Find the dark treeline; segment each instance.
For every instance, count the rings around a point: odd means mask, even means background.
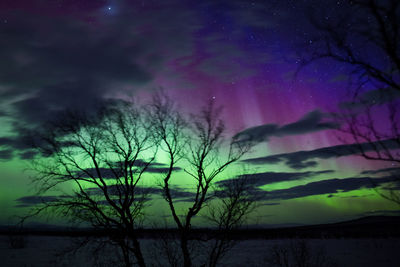
[[[305,238],[391,238],[400,237],[400,216],[370,216],[355,220],[329,224],[313,225],[291,227],[279,228],[247,228],[237,229],[229,232],[230,238],[234,240],[257,239]],[[0,229],[0,234],[35,235],[58,236],[66,236],[75,237],[88,236],[101,237],[110,235],[109,231],[94,230],[90,228],[67,228],[57,227],[49,228],[43,227],[41,228],[27,227],[19,231],[14,231],[10,228],[4,227]],[[167,229],[142,229],[138,230],[138,237],[146,239],[175,238],[179,238],[179,231],[173,228]],[[204,241],[218,238],[220,236],[226,236],[226,232],[220,230],[207,228],[198,228],[193,230],[190,240],[202,240]],[[116,230],[115,235],[119,234]]]

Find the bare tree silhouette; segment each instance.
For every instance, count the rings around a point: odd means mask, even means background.
[[[311,45],[303,51],[301,68],[318,60],[326,58],[344,64],[348,69],[350,91],[353,97],[352,101],[341,104],[342,112],[337,117],[342,125],[341,131],[350,134],[354,143],[358,144],[359,152],[364,158],[371,160],[391,162],[393,166],[399,166],[400,162],[400,130],[399,106],[400,86],[400,2],[396,0],[356,0],[352,1],[342,1],[341,12],[333,16],[328,15],[310,8],[310,21],[318,32]],[[400,177],[391,186],[387,187],[388,191],[377,191],[383,197],[400,204]]]
[[[153,100],[152,114],[155,130],[161,140],[161,146],[169,155],[170,167],[178,160],[185,160],[189,166],[184,170],[194,184],[194,195],[188,202],[190,203],[188,208],[179,213],[174,199],[171,192],[171,185],[173,178],[170,171],[163,179],[161,183],[164,197],[169,206],[174,221],[178,229],[179,233],[180,246],[182,253],[184,266],[192,266],[192,256],[189,247],[189,241],[193,238],[191,225],[193,218],[203,210],[213,197],[211,188],[215,181],[216,177],[222,173],[228,166],[237,161],[249,150],[249,144],[230,142],[227,153],[226,158],[223,160],[220,154],[224,139],[225,126],[220,117],[221,109],[214,106],[213,101],[204,107],[198,115],[192,115],[190,121],[186,122],[176,116],[169,117],[170,112],[166,108],[172,109],[172,104],[168,99],[157,96]],[[236,204],[229,207],[231,212],[237,213]],[[187,124],[186,132],[182,131],[180,125]],[[233,221],[237,217],[232,217]]]
[[[144,186],[143,180],[147,173],[152,173],[154,166],[161,163],[154,160],[162,153],[165,157],[164,167],[158,174],[161,180],[161,192],[170,209],[173,220],[176,224],[179,235],[178,239],[184,266],[192,266],[192,256],[189,243],[193,236],[191,224],[194,217],[207,208],[212,198],[219,198],[219,205],[210,209],[211,218],[226,235],[218,239],[210,257],[210,266],[215,266],[218,261],[233,244],[227,237],[226,233],[242,224],[245,218],[252,209],[254,202],[242,176],[224,185],[224,194],[215,194],[221,187],[212,188],[217,176],[249,150],[250,146],[244,143],[229,142],[226,158],[222,159],[221,153],[225,143],[224,135],[225,127],[220,115],[221,109],[215,108],[212,102],[203,108],[199,115],[183,116],[169,97],[163,91],[154,95],[151,103],[145,106],[122,101],[113,102],[93,113],[69,112],[57,121],[51,122],[47,128],[37,133],[35,146],[41,156],[32,161],[37,176],[33,178],[38,187],[42,202],[34,207],[28,217],[40,214],[52,214],[53,216],[92,227],[106,233],[108,243],[119,247],[126,266],[136,265],[147,266],[139,239],[138,231],[146,217],[145,209],[152,194],[159,192],[153,188]],[[193,192],[188,193],[190,207],[182,212],[177,207],[176,191],[172,184],[174,172],[180,160],[186,168],[185,172],[194,184]],[[60,190],[56,196],[50,194],[56,189]]]
[[[388,100],[388,102],[380,103],[380,97],[378,96],[374,101],[364,101],[357,98],[351,104],[347,104],[336,117],[342,126],[340,130],[346,134],[349,134],[352,138],[352,142],[356,144],[357,153],[366,159],[376,161],[388,162],[392,166],[386,170],[393,175],[394,181],[392,182],[382,190],[375,188],[376,191],[383,197],[400,205],[400,176],[399,172],[400,162],[400,128],[399,105],[399,99]],[[387,97],[388,91],[381,95]]]
[[[321,59],[328,58],[346,64],[350,69],[349,74],[356,89],[355,94],[367,84],[372,84],[377,88],[381,89],[388,88],[400,90],[399,72],[400,68],[400,3],[395,0],[386,0],[382,1],[374,0],[356,0],[352,1],[342,1],[341,12],[336,12],[334,16],[330,16],[320,10],[316,10],[310,7],[310,21],[318,33],[312,39],[312,45],[308,45],[306,50],[302,54],[302,66],[306,65]]]
[[[138,240],[137,230],[144,218],[144,210],[149,195],[141,184],[144,175],[154,160],[157,152],[158,142],[147,124],[147,119],[141,108],[127,103],[119,103],[112,107],[101,109],[99,113],[90,115],[71,112],[58,121],[51,123],[51,127],[42,132],[36,147],[44,157],[37,158],[33,165],[37,175],[34,179],[40,190],[40,194],[44,195],[57,188],[63,192],[55,198],[43,198],[43,202],[33,210],[32,215],[46,212],[51,212],[54,216],[93,227],[107,233],[108,240],[121,248],[126,266],[131,266],[132,262],[130,255],[133,253],[137,266],[145,266],[145,261],[140,244]]]
[[[217,235],[213,241],[208,258],[208,266],[215,267],[226,254],[231,249],[236,245],[237,241],[232,236],[232,232],[242,226],[248,216],[256,207],[258,196],[253,187],[248,175],[242,175],[237,178],[226,180],[218,184],[215,192],[217,199],[217,203],[213,203],[209,205],[207,217],[216,227],[217,231]]]

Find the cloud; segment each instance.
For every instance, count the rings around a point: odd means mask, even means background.
[[[14,129],[16,136],[10,137],[12,136],[6,137],[0,137],[0,148],[7,148],[5,149],[17,153],[12,153],[12,156],[7,159],[12,159],[14,155],[18,155],[20,159],[32,159],[38,153],[32,149],[32,144],[40,140],[30,131],[25,128],[22,128],[18,126],[15,126]]]
[[[22,150],[31,149],[32,136],[30,132],[29,134],[25,129],[17,128],[15,130],[18,135],[17,137],[1,137],[0,140],[0,146],[16,149],[14,150]]]
[[[361,172],[360,174],[365,175],[373,175],[385,173],[396,173],[400,174],[400,167],[393,167],[389,168],[386,168],[374,170],[366,170]]]
[[[169,188],[172,197],[174,200],[179,202],[186,201],[192,201],[195,196],[195,193],[188,191],[176,186],[172,186]],[[161,187],[141,186],[136,186],[135,189],[136,194],[145,194],[154,195],[151,197],[155,198],[155,196],[162,196],[164,191]],[[117,196],[118,194],[118,190],[117,185],[110,185],[109,184],[108,189],[109,194],[113,196]],[[99,195],[99,196],[103,195],[103,192],[98,188],[93,187],[95,188],[88,188],[87,190],[90,194]]]
[[[117,166],[114,169],[106,167],[102,167],[98,168],[98,170],[103,178],[106,179],[114,179],[117,177],[123,177],[122,169]],[[159,163],[154,162],[150,164],[145,171],[145,173],[165,173],[170,170],[169,169],[166,165]],[[94,168],[88,168],[83,171],[76,174],[82,177],[98,177],[97,170]],[[145,162],[141,160],[136,160],[136,161],[133,167],[133,170],[139,173],[142,169],[141,167],[144,167]],[[173,167],[173,171],[178,171],[183,170],[179,167]]]
[[[3,160],[7,160],[12,159],[13,155],[13,151],[9,149],[5,149],[7,150],[0,150],[0,161],[1,159]]]
[[[56,202],[61,200],[64,199],[73,199],[72,197],[68,196],[27,196],[16,199],[18,203],[15,207],[20,208],[32,207],[38,205],[47,203],[48,204],[52,202]],[[138,197],[133,200],[135,201],[148,201],[152,199],[150,198],[142,197]],[[96,200],[96,203],[103,205],[109,205],[109,202],[106,200]],[[113,201],[117,202],[119,200],[114,198]]]
[[[270,191],[265,191],[263,194],[262,200],[285,200],[304,197],[316,195],[330,194],[334,194],[343,192],[347,192],[364,188],[373,188],[383,184],[392,182],[396,181],[396,177],[390,176],[385,177],[377,179],[368,177],[346,178],[342,179],[336,178],[308,183],[309,184],[297,186],[285,189],[274,190]]]
[[[167,165],[167,164],[156,162],[151,162],[149,166],[147,166],[146,172],[149,173],[164,173],[168,171],[169,169]],[[144,167],[149,163],[140,159],[137,159],[134,164],[134,166],[139,167]],[[179,171],[183,169],[179,167],[173,167],[173,171]],[[117,162],[116,162],[116,164],[121,164]],[[122,164],[124,164],[123,161]]]
[[[400,91],[396,89],[390,88],[380,89],[370,90],[363,93],[357,97],[354,101],[348,102],[343,102],[339,104],[339,107],[343,109],[358,109],[367,107],[375,105],[382,105],[392,101],[400,98]]]
[[[338,146],[325,147],[313,150],[305,151],[299,151],[291,153],[285,153],[272,155],[270,156],[253,158],[242,160],[244,162],[252,164],[274,164],[282,162],[286,162],[284,163],[291,168],[296,169],[303,169],[309,167],[315,167],[318,163],[314,160],[336,158],[345,156],[354,155],[360,154],[362,151],[366,152],[379,150],[383,149],[383,146],[390,149],[399,149],[399,144],[395,140],[390,139],[379,142],[357,144],[337,145]]]
[[[260,177],[255,176],[254,179],[248,179],[248,186],[253,187],[248,191],[255,195],[258,201],[266,201],[287,200],[317,195],[323,195],[328,194],[328,198],[336,197],[335,194],[339,194],[343,192],[348,192],[364,188],[375,188],[384,185],[391,184],[399,180],[397,176],[388,176],[379,178],[363,177],[337,178],[333,178],[312,182],[306,184],[283,189],[269,191],[258,188],[264,185],[273,183],[271,181],[260,179],[256,179]],[[275,180],[282,181],[291,181],[293,177],[299,180],[307,177],[308,172],[303,173],[293,173],[293,176],[288,175],[284,178]],[[327,171],[315,172],[311,172],[310,176],[326,173],[332,173],[332,171],[328,170]],[[226,180],[217,182],[223,184],[230,181],[230,179]],[[262,174],[261,175],[262,178],[267,177]]]
[[[122,90],[123,85],[142,85],[151,81],[155,73],[164,69],[164,63],[172,58],[190,53],[191,48],[190,33],[188,27],[182,26],[179,20],[188,15],[185,11],[171,16],[172,9],[171,8],[153,13],[150,21],[144,13],[133,17],[129,14],[121,12],[118,16],[106,17],[100,13],[95,16],[98,25],[94,26],[69,17],[56,17],[40,16],[28,13],[19,13],[9,18],[10,23],[2,25],[2,37],[0,43],[0,85],[5,86],[9,90],[3,90],[1,97],[6,98],[25,96],[13,105],[20,118],[30,122],[40,121],[65,108],[83,108],[88,109],[108,95]],[[154,27],[162,18],[165,22],[162,27]],[[164,38],[173,32],[175,38]],[[174,51],[168,54],[164,51]]]
[[[19,154],[20,159],[26,160],[33,159],[37,154],[37,152],[35,151],[26,151]]]
[[[26,196],[19,198],[15,200],[18,204],[15,206],[20,208],[29,207],[46,203],[55,202],[59,200],[66,199],[72,199],[74,196],[67,196],[63,195],[61,196]],[[157,196],[162,196],[163,192],[162,188],[158,187],[136,186],[136,191],[137,196],[136,200],[140,200],[149,201]],[[192,202],[195,196],[195,193],[187,191],[179,187],[173,186],[175,187],[170,187],[170,192],[173,199],[177,202]],[[86,192],[94,196],[103,196],[103,192],[98,188],[95,187],[86,189]],[[115,196],[118,196],[118,192],[117,185],[108,185],[108,191],[115,201]],[[108,204],[108,202],[100,199],[101,200],[96,201],[100,204]],[[144,196],[144,198],[141,197]]]
[[[55,202],[59,200],[65,198],[69,198],[66,196],[24,196],[26,197],[22,197],[15,200],[18,204],[17,203],[16,207],[30,207],[44,203]]]
[[[250,142],[259,143],[264,141],[268,141],[270,137],[281,137],[291,135],[296,135],[310,133],[325,130],[332,129],[336,129],[340,126],[336,123],[331,121],[324,121],[328,116],[318,110],[315,110],[310,112],[305,115],[299,120],[293,123],[288,124],[281,126],[274,124],[267,124],[249,128],[242,131],[237,134],[232,138],[238,142]]]
[[[200,57],[186,58],[177,62],[182,67],[191,65],[196,71],[218,79],[223,82],[232,81],[250,76],[260,72],[261,67],[271,60],[272,54],[266,51],[264,45],[259,45],[262,39],[267,39],[265,29],[272,29],[274,26],[268,17],[265,12],[271,4],[257,4],[244,1],[212,1],[206,0],[196,4],[199,10],[209,10],[211,21],[207,22],[213,26],[205,24],[201,27],[207,32],[198,41],[202,46],[204,51]],[[224,16],[214,16],[214,10],[224,9]]]
[[[18,137],[6,137],[9,144],[15,147],[20,141],[19,128],[39,127],[44,122],[56,118],[66,110],[78,109],[85,111],[91,111],[108,99],[133,94],[142,87],[152,86],[153,79],[159,74],[170,70],[169,61],[176,58],[191,55],[194,40],[192,34],[198,24],[192,10],[185,7],[172,4],[159,9],[143,10],[128,8],[130,3],[122,1],[118,13],[112,16],[105,15],[104,10],[91,11],[90,16],[94,24],[66,15],[52,16],[30,12],[0,10],[0,16],[7,17],[8,23],[2,23],[1,27],[2,37],[0,41],[0,104],[7,107],[7,112],[1,112],[0,117],[6,114],[13,119],[12,126]]]
[[[372,210],[374,211],[369,211],[362,213],[359,214],[360,217],[375,216],[400,216],[400,210]]]
[[[6,137],[0,137],[0,146],[10,146],[14,144],[14,140],[12,138]]]
[[[248,182],[253,186],[258,187],[270,184],[282,182],[301,180],[309,178],[318,175],[331,173],[335,172],[332,170],[325,170],[319,171],[314,172],[310,171],[306,172],[267,172],[251,174],[244,175],[248,178]],[[217,185],[222,185],[229,183],[233,179],[237,178],[233,178],[231,179],[227,179],[216,182]]]
[[[97,9],[93,6],[89,12],[81,12],[90,17],[92,23],[63,13],[52,16],[49,11],[39,14],[25,7],[25,11],[17,10],[0,10],[0,16],[7,17],[8,23],[2,23],[2,37],[0,41],[0,104],[7,103],[7,111],[0,113],[13,118],[12,129],[18,136],[12,137],[15,149],[18,143],[22,144],[19,133],[24,128],[40,127],[43,122],[56,118],[67,109],[79,109],[90,112],[107,99],[127,95],[132,95],[140,89],[155,87],[161,75],[170,79],[188,79],[175,63],[184,61],[192,64],[195,60],[199,66],[190,66],[188,71],[203,67],[210,75],[224,79],[228,76],[235,77],[244,73],[238,66],[249,65],[260,57],[253,54],[249,58],[247,49],[245,54],[242,46],[226,41],[226,31],[212,31],[199,37],[198,30],[210,29],[198,15],[198,10],[174,0],[167,3],[146,3],[145,7],[140,7],[129,1],[118,1],[113,8],[112,15],[100,4]],[[226,5],[234,17],[240,16],[240,26],[263,25],[262,7],[256,6],[244,13],[240,12],[244,8],[228,1]],[[198,62],[197,46],[201,46],[207,55]],[[200,9],[215,5],[214,1],[205,1],[199,4]],[[15,153],[28,158],[33,154]],[[43,3],[37,3],[35,9],[40,10]],[[251,69],[259,71],[258,62]],[[219,68],[217,73],[213,67]],[[233,58],[236,64],[231,63]],[[26,149],[20,146],[19,150]]]

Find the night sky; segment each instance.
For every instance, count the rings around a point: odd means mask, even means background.
[[[26,208],[36,204],[35,188],[30,182],[29,162],[34,155],[24,141],[29,132],[66,109],[92,110],[100,102],[106,99],[127,99],[133,96],[145,100],[160,87],[173,98],[184,112],[195,113],[201,105],[210,100],[224,107],[224,118],[230,135],[239,138],[251,138],[258,143],[241,161],[226,172],[221,179],[229,179],[243,172],[243,165],[257,188],[263,190],[259,207],[251,217],[249,224],[302,224],[335,222],[370,215],[394,215],[398,205],[380,197],[372,187],[381,186],[393,180],[392,171],[398,167],[390,162],[368,161],[352,152],[352,138],[337,131],[338,126],[332,115],[340,109],[340,105],[349,101],[348,79],[349,67],[329,59],[318,61],[299,69],[301,51],[312,48],[318,34],[307,17],[312,7],[326,20],[338,18],[349,8],[344,1],[282,1],[212,0],[196,1],[170,0],[166,1],[58,0],[53,1],[1,0],[0,6],[0,224],[15,222],[15,216],[26,213]],[[150,210],[155,214],[161,205],[156,201]],[[371,56],[379,54],[372,48],[365,51]]]

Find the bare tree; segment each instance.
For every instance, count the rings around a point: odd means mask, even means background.
[[[209,205],[207,217],[216,228],[217,230],[217,235],[213,241],[210,251],[208,261],[208,266],[215,267],[226,254],[230,250],[235,246],[237,242],[232,235],[234,231],[240,228],[245,222],[249,214],[256,208],[257,198],[257,193],[254,189],[248,175],[243,175],[236,178],[225,180],[218,183],[215,191],[217,202]]]
[[[340,1],[340,12],[336,12],[332,15],[325,13],[320,9],[318,11],[310,7],[310,21],[318,33],[312,37],[312,44],[308,46],[301,56],[303,66],[324,58],[332,59],[338,62],[346,64],[349,69],[349,74],[356,93],[366,85],[372,85],[379,89],[391,89],[400,90],[399,69],[400,71],[400,3],[396,0],[354,0],[350,1]]]
[[[194,190],[193,198],[189,200],[188,208],[179,213],[171,191],[171,184],[173,179],[172,172],[167,173],[163,178],[161,184],[164,198],[168,204],[174,221],[178,229],[179,233],[180,246],[182,253],[184,266],[192,266],[192,257],[189,246],[189,241],[193,238],[192,231],[192,221],[195,216],[199,214],[212,198],[211,187],[215,181],[216,177],[220,174],[230,165],[239,160],[242,155],[248,151],[249,147],[247,144],[231,142],[226,153],[226,157],[223,161],[220,153],[223,146],[225,126],[220,116],[221,109],[216,108],[212,102],[202,109],[198,115],[192,115],[190,120],[184,121],[182,117],[174,116],[170,117],[166,114],[171,114],[166,107],[173,108],[171,103],[167,98],[163,98],[156,96],[153,102],[152,110],[154,126],[158,135],[161,140],[161,147],[166,151],[169,156],[169,161],[171,166],[179,160],[184,160],[188,167],[184,170],[188,177],[193,184]],[[188,127],[184,130],[178,125],[187,125]]]
[[[310,21],[317,31],[312,43],[307,49],[303,50],[301,68],[320,59],[329,59],[343,64],[348,69],[349,79],[348,87],[352,95],[352,101],[341,104],[341,113],[337,116],[342,126],[341,131],[349,134],[359,149],[358,153],[366,159],[380,161],[391,162],[393,166],[398,166],[400,162],[400,132],[399,103],[400,95],[400,2],[396,0],[355,0],[337,2],[341,5],[341,11],[336,13],[332,16],[319,10],[310,13]],[[381,196],[400,204],[400,178],[396,178],[393,184],[387,187],[388,191],[378,191]]]
[[[337,262],[330,257],[328,255],[324,246],[313,247],[309,242],[303,240],[293,240],[289,242],[286,241],[282,243],[273,245],[270,249],[270,256],[265,259],[265,263],[269,266],[286,267],[290,267],[294,266],[299,267],[333,267],[338,266]]]
[[[387,91],[382,96],[376,96],[373,101],[364,101],[357,98],[351,103],[347,103],[340,114],[337,114],[337,118],[342,124],[340,131],[351,136],[354,144],[356,144],[357,153],[366,159],[374,161],[388,162],[392,166],[386,170],[392,174],[393,178],[391,183],[382,190],[376,189],[377,192],[383,197],[400,205],[400,178],[399,174],[400,160],[400,134],[399,99],[380,101],[381,97],[387,98]]]
[[[34,167],[37,175],[34,179],[38,186],[42,195],[48,194],[57,188],[63,192],[55,198],[43,197],[43,203],[34,209],[33,214],[50,212],[54,215],[73,222],[82,223],[100,230],[107,235],[109,241],[120,247],[126,266],[131,266],[133,254],[137,265],[145,267],[145,261],[138,238],[137,230],[143,220],[145,204],[149,199],[145,187],[140,185],[146,172],[154,160],[157,153],[158,141],[148,127],[145,115],[141,108],[127,103],[120,103],[108,108],[101,109],[97,114],[80,114],[76,112],[70,112],[57,122],[53,122],[50,127],[43,132],[36,147],[43,156],[35,160]]]
[[[127,267],[135,263],[140,266],[145,266],[145,260],[139,240],[138,231],[145,217],[144,210],[154,191],[144,186],[142,182],[147,173],[151,172],[157,156],[164,154],[166,168],[161,173],[161,191],[168,204],[173,220],[178,228],[180,248],[184,266],[191,266],[193,257],[189,243],[193,236],[191,224],[194,217],[198,215],[216,195],[212,194],[212,187],[217,176],[249,150],[249,145],[242,142],[227,142],[226,158],[222,160],[221,151],[226,148],[223,135],[225,128],[218,109],[211,103],[202,110],[200,114],[185,118],[166,94],[161,92],[154,95],[152,102],[144,107],[121,101],[113,103],[92,114],[71,112],[39,134],[39,138],[35,145],[41,156],[34,161],[34,168],[37,174],[34,180],[39,187],[43,202],[33,210],[31,215],[42,214],[50,211],[54,216],[93,227],[107,234],[107,242],[119,247]],[[213,219],[219,220],[221,229],[229,230],[240,224],[251,209],[252,203],[244,198],[245,186],[224,186],[228,194],[220,197],[221,207],[217,212],[214,208]],[[193,185],[189,207],[182,212],[177,208],[174,188],[172,183],[177,164],[182,161],[187,176]],[[222,238],[216,247],[210,265],[214,266],[227,249],[227,238]],[[62,190],[57,196],[48,196],[55,189]]]

